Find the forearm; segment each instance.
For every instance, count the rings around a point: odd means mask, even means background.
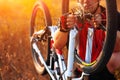
[[[66,45],[68,38],[68,33],[70,32],[62,32],[58,29],[55,33],[54,38],[53,37],[54,42],[53,46],[57,49],[61,49],[60,50]]]
[[[74,27],[76,21],[76,17],[74,15],[70,14],[71,15],[63,16],[59,19],[61,19],[60,22],[60,28],[55,32],[54,39],[53,37],[54,42],[53,46],[57,49],[62,49],[66,44],[68,40],[68,36],[70,29]]]

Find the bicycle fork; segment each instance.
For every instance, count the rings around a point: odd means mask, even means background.
[[[65,73],[65,74],[67,77],[71,77],[72,75],[73,65],[74,61],[74,57],[75,45],[76,36],[78,32],[76,28],[75,28],[70,31],[69,40],[69,44],[68,53],[68,57],[67,70]]]
[[[68,50],[69,48],[68,53],[68,60],[67,69],[65,73],[66,79],[67,80],[84,80],[82,79],[86,80],[87,80],[87,77],[89,74],[87,74],[83,72],[82,73],[81,77],[77,78],[72,78],[72,73],[74,61],[74,57],[75,45],[76,47],[75,42],[76,42],[75,39],[76,41],[76,36],[78,32],[79,31],[75,28],[70,31],[69,40],[69,46]],[[86,78],[86,79],[85,79],[85,78]]]

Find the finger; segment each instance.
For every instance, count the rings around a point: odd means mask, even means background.
[[[76,18],[74,17],[68,17],[66,21],[69,23],[75,23],[76,22]]]
[[[66,23],[68,28],[73,28],[75,24],[73,22],[69,23],[71,22],[67,23]]]

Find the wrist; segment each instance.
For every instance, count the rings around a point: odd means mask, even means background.
[[[58,29],[62,32],[69,32],[70,30],[70,28],[64,28],[60,26],[60,29]]]
[[[68,28],[66,22],[67,24],[66,18],[67,20],[67,16],[61,16],[60,23],[60,27],[59,28],[61,29],[58,29],[62,32],[69,32],[70,30],[70,28]]]

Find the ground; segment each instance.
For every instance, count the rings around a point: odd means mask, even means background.
[[[47,75],[42,76],[37,73],[34,67],[34,65],[32,59],[30,45],[29,35],[30,31],[30,20],[32,9],[32,5],[34,4],[35,0],[31,0],[31,2],[28,2],[29,0],[28,1],[24,0],[24,2],[23,2],[20,0],[3,0],[5,1],[0,1],[0,80],[49,80],[49,76]],[[117,73],[115,74],[119,74],[119,70],[115,72]]]
[[[18,3],[16,0],[12,0],[15,1],[14,3],[9,0],[5,2],[4,0],[2,1],[0,1],[0,80],[47,80],[48,78],[49,77],[45,75],[44,77],[39,75],[36,71],[33,64],[31,53],[30,44],[29,35],[29,31],[30,25],[29,27],[30,20],[32,7],[32,2],[30,3],[31,5],[30,7],[27,3],[27,2],[22,3],[22,1],[20,4],[20,0]],[[30,10],[28,11],[27,12],[27,7]],[[23,6],[23,5],[27,5],[28,6]],[[35,0],[34,1],[35,3]]]

